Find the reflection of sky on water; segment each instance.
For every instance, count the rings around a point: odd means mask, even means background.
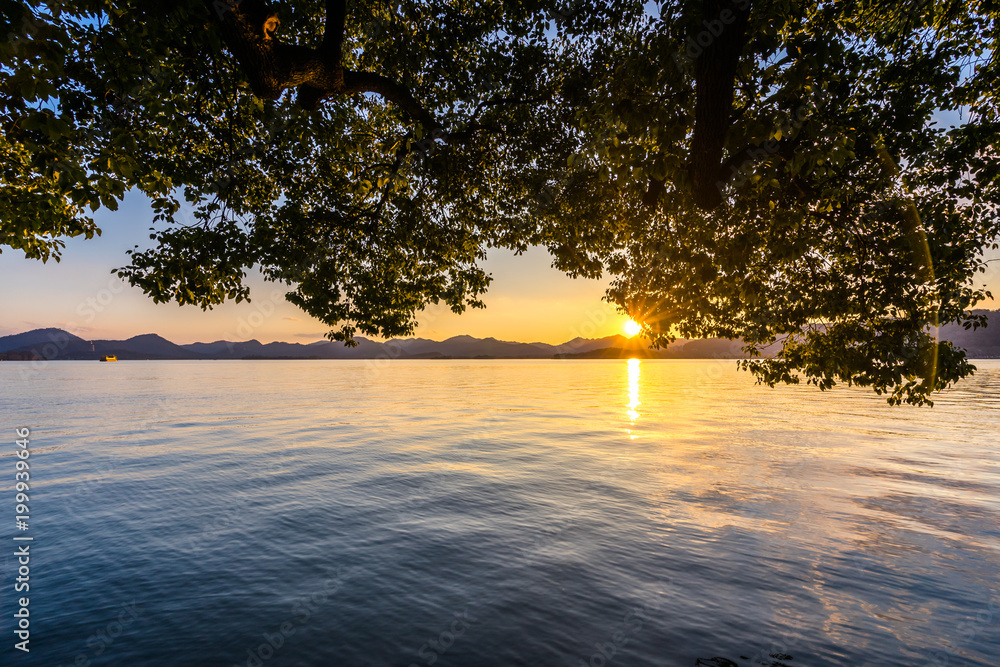
[[[609,651],[628,611],[643,608],[648,618],[617,646],[614,664],[682,666],[721,657],[743,667],[755,665],[992,665],[1000,651],[997,573],[1000,569],[1000,362],[979,362],[976,376],[938,399],[934,408],[891,407],[865,390],[759,387],[730,360],[393,361],[371,374],[362,362],[54,362],[27,382],[0,364],[0,409],[13,424],[33,424],[33,459],[45,473],[37,501],[44,510],[45,582],[32,602],[32,617],[51,620],[33,658],[41,664],[72,664],[110,608],[134,598],[143,605],[143,617],[108,650],[114,664],[241,664],[302,598],[311,595],[338,566],[351,575],[276,654],[274,664],[320,664],[333,654],[339,664],[412,664],[421,646],[444,631],[467,604],[477,623],[451,646],[439,665],[587,664],[599,644]],[[184,642],[169,629],[184,626]]]

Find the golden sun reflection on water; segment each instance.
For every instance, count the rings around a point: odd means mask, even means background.
[[[628,383],[628,398],[629,398],[627,414],[633,425],[640,415],[638,408],[641,404],[639,397],[640,367],[641,360],[637,359],[630,359],[627,361]],[[630,432],[631,437],[633,440],[636,436]]]

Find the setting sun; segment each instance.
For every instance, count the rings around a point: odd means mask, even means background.
[[[629,320],[624,323],[623,327],[625,334],[630,337],[634,336],[643,330],[641,326],[633,320]]]

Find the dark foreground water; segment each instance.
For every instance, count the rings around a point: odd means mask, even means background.
[[[889,408],[880,397],[857,391],[758,387],[730,361],[428,361],[422,362],[260,361],[0,364],[0,483],[1,663],[5,665],[331,666],[671,665],[997,665],[1000,653],[1000,362],[980,362],[978,375],[927,408]],[[14,650],[17,564],[14,536],[30,535],[30,654]],[[14,526],[15,427],[31,427],[30,530],[20,533]]]

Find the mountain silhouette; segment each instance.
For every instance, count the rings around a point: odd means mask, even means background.
[[[52,359],[57,360],[95,360],[112,353],[122,360],[149,359],[368,359],[579,358],[742,358],[740,341],[713,338],[694,340],[679,339],[662,350],[651,349],[646,340],[616,335],[593,339],[577,338],[558,345],[537,342],[525,343],[461,335],[438,341],[421,338],[395,339],[383,343],[356,336],[357,347],[349,348],[340,343],[326,340],[304,344],[282,342],[262,343],[258,340],[199,342],[180,346],[154,333],[135,336],[126,340],[87,340],[58,328],[43,328],[0,338],[0,360]],[[1000,358],[1000,323],[991,327],[966,330],[956,325],[943,326],[940,337],[966,350],[970,358]],[[973,311],[995,319],[999,311]]]

